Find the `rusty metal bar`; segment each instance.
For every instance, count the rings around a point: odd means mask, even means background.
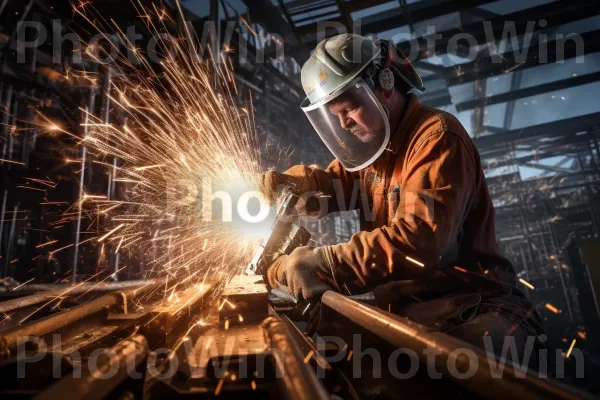
[[[108,294],[86,303],[37,321],[30,322],[22,326],[5,331],[0,337],[0,354],[9,354],[24,337],[33,336],[39,337],[55,331],[92,315],[100,312],[107,308],[111,308],[121,305],[126,306],[127,299],[139,297],[156,287],[162,284],[163,280],[157,280],[152,284],[136,289]]]
[[[27,293],[32,291],[41,293],[36,293],[18,298],[0,302],[0,314],[47,301],[58,296],[68,296],[79,295],[87,292],[96,293],[101,293],[129,289],[133,289],[153,284],[154,280],[136,280],[134,281],[128,281],[117,283],[112,283],[102,284],[94,283],[74,285],[59,285],[55,284],[51,285],[35,284],[23,286],[16,291],[6,291],[12,294],[19,294],[21,291]]]
[[[266,338],[273,353],[278,370],[284,376],[278,382],[288,399],[297,399],[307,400],[328,399],[329,397],[322,385],[317,378],[313,370],[304,363],[302,355],[298,347],[294,341],[285,323],[280,319],[276,317],[269,317],[262,324]]]
[[[27,296],[26,296],[10,300],[0,303],[0,313],[4,313],[37,304],[50,300],[56,297],[58,293],[54,292],[42,292]]]
[[[97,371],[88,370],[80,378],[76,378],[72,375],[66,376],[46,390],[38,394],[34,399],[52,399],[67,398],[75,400],[81,399],[90,400],[98,400],[110,397],[113,391],[129,378],[138,380],[143,384],[143,378],[138,370],[149,354],[148,344],[144,336],[136,335],[129,339],[121,341],[106,352],[111,357],[103,364],[98,366]],[[126,395],[119,398],[134,398],[132,384],[125,389],[132,396]],[[116,373],[112,373],[113,368],[116,368]],[[132,376],[134,374],[139,376]]]
[[[422,325],[382,312],[378,309],[352,300],[336,292],[328,291],[322,297],[323,304],[361,327],[376,335],[397,348],[409,348],[416,352],[422,365],[427,363],[426,349],[430,346],[434,346],[438,356],[434,358],[436,370],[440,371],[446,377],[452,379],[461,386],[486,398],[493,399],[517,398],[522,399],[578,399],[593,398],[592,396],[575,388],[545,379],[541,379],[528,375],[522,379],[516,376],[514,368],[507,363],[504,367],[502,379],[497,379],[492,376],[493,367],[490,362],[499,363],[498,359],[491,356],[492,362],[483,350],[460,340],[439,332],[434,332]],[[448,370],[448,360],[452,352],[459,348],[472,350],[478,358],[475,375],[468,379],[454,379]],[[456,362],[466,365],[470,362],[469,358],[462,354],[465,358],[458,357]]]
[[[9,354],[12,349],[14,349],[23,338],[34,336],[39,337],[57,330],[96,313],[100,312],[106,308],[111,308],[117,306],[123,301],[123,297],[115,293],[111,293],[84,304],[37,321],[31,322],[20,327],[14,328],[3,333],[0,337],[0,353]]]

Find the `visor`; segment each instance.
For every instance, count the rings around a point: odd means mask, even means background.
[[[361,78],[357,78],[341,90],[335,92],[312,105],[307,97],[303,102],[301,107],[319,136],[328,148],[345,169],[349,171],[358,171],[372,164],[384,151],[388,143],[390,135],[390,128],[388,118],[382,106],[366,83]]]

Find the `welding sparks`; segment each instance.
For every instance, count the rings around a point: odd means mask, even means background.
[[[421,267],[422,267],[426,266],[422,263],[410,257],[406,256],[406,259],[411,262]]]
[[[7,163],[15,164],[20,165],[25,165],[25,163],[15,161],[11,160],[3,159],[0,158],[0,163],[6,162]]]
[[[556,314],[559,314],[560,312],[560,310],[556,307],[549,303],[545,303],[545,308]]]
[[[225,297],[223,300],[223,301],[219,307],[218,310],[221,311],[224,305],[227,304],[231,309],[235,309],[236,307],[233,303],[229,302]]]
[[[33,281],[34,279],[35,281],[35,277],[17,286],[12,289],[13,291],[18,289]]]
[[[251,258],[262,238],[262,231],[253,227],[247,229],[228,222],[227,217],[211,218],[211,200],[214,192],[223,191],[235,199],[245,193],[258,190],[261,167],[259,146],[254,127],[252,103],[238,104],[236,100],[239,95],[226,53],[210,55],[209,59],[223,61],[218,63],[193,59],[197,46],[186,26],[179,38],[159,36],[157,52],[165,55],[158,68],[145,59],[135,66],[128,61],[124,53],[111,66],[111,92],[106,94],[114,111],[109,122],[83,109],[86,131],[83,143],[90,153],[103,154],[107,160],[93,160],[95,164],[106,166],[112,182],[123,188],[124,201],[118,202],[104,196],[83,194],[78,205],[91,221],[101,218],[104,223],[95,242],[105,244],[105,252],[124,252],[144,258],[150,275],[169,275],[172,286],[190,279],[188,284],[192,285],[207,279],[216,280],[221,287],[234,275],[239,274]],[[144,23],[153,33],[163,30],[164,10],[148,10],[136,2]],[[97,21],[108,24],[114,23],[103,20],[91,3],[74,10],[92,25]],[[93,58],[101,50],[96,46],[87,46],[86,54]],[[115,23],[117,33],[127,45],[127,37]],[[220,306],[236,307],[225,300]],[[69,74],[76,79],[78,72],[71,70]],[[90,78],[84,70],[80,78]],[[136,52],[136,57],[143,57],[142,52]],[[53,126],[53,121],[46,121],[47,126]]]
[[[147,169],[158,168],[165,166],[161,164],[157,165],[152,165],[139,167],[135,167],[133,170],[137,172],[147,170]]]
[[[44,131],[75,138],[86,150],[94,165],[105,169],[118,197],[103,190],[89,195],[81,185],[80,198],[50,224],[54,230],[71,223],[86,220],[82,233],[91,234],[77,243],[62,243],[56,250],[49,246],[59,243],[49,237],[35,247],[46,251],[49,258],[60,251],[88,243],[98,246],[98,265],[118,253],[137,259],[145,266],[146,277],[167,277],[162,300],[174,304],[175,314],[192,302],[176,294],[194,285],[209,283],[215,286],[214,297],[234,275],[241,273],[260,244],[265,232],[255,227],[241,228],[224,217],[215,217],[211,207],[213,194],[224,191],[236,201],[241,195],[258,190],[262,170],[258,140],[255,132],[252,99],[242,104],[235,80],[227,54],[211,54],[208,59],[220,61],[199,62],[190,55],[196,54],[197,44],[186,27],[180,38],[158,35],[157,52],[166,56],[158,65],[151,63],[140,51],[133,51],[142,62],[133,66],[126,58],[127,50],[110,66],[109,92],[103,93],[110,104],[109,121],[82,107],[85,122],[73,129],[85,128],[84,134],[70,132],[67,124],[53,121],[36,111],[42,121],[37,123]],[[112,24],[125,47],[130,41],[114,21],[104,21],[90,1],[75,6],[73,11],[99,30],[109,31],[107,25]],[[151,32],[161,32],[170,18],[163,9],[153,13],[138,3],[142,21]],[[55,188],[57,184],[49,179],[26,178],[27,182],[18,188],[41,192]],[[102,83],[103,75],[69,69],[67,79],[80,79],[95,85]],[[99,58],[100,46],[86,46],[83,53],[93,59]],[[70,158],[65,163],[80,164],[84,172],[86,155]],[[39,194],[47,205],[68,204]],[[57,308],[67,291],[57,295],[44,306],[54,302]],[[225,298],[219,307],[237,308]],[[42,307],[20,320],[25,322]],[[16,161],[0,159],[3,162],[26,165]],[[244,322],[240,313],[237,320]]]
[[[98,242],[101,242],[111,235],[124,226],[124,224],[121,224],[100,238],[99,237]]]
[[[214,396],[218,396],[221,390],[224,383],[224,378],[221,378],[218,383],[214,393]]]
[[[59,241],[57,240],[53,240],[37,245],[36,248],[41,248],[55,243]]]
[[[527,287],[532,290],[535,290],[535,287],[528,282],[521,278],[520,277],[519,282],[520,282]]]
[[[565,358],[569,358],[574,347],[576,342],[576,338],[575,340],[574,338],[566,354]]]
[[[304,364],[307,364],[309,362],[312,357],[314,353],[314,350],[310,350],[309,352],[304,359]]]

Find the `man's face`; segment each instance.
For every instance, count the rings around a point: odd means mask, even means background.
[[[360,139],[363,143],[368,143],[372,141],[385,131],[384,121],[382,121],[380,112],[375,104],[365,105],[350,94],[343,94],[331,102],[328,106],[331,113],[339,118],[339,121],[342,128],[348,130],[355,136]]]

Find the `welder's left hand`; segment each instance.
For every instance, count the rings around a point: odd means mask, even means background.
[[[292,295],[299,299],[303,299],[309,302],[316,300],[320,300],[321,296],[328,290],[336,290],[331,268],[330,264],[327,257],[325,247],[299,247],[292,251],[291,255],[283,255],[276,259],[272,265],[267,269],[267,276],[269,285],[274,288],[288,288]]]

